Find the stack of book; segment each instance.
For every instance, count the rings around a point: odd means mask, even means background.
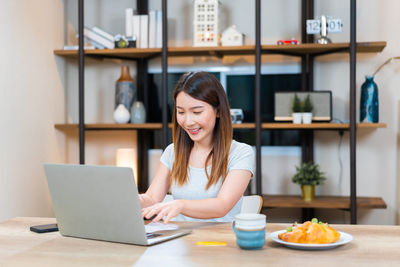
[[[95,27],[89,28],[85,26],[84,29],[84,36],[85,42],[89,43],[93,46],[98,49],[113,49],[115,46],[114,38],[112,35],[97,27]]]
[[[142,15],[135,14],[132,8],[127,8],[125,11],[125,33],[126,37],[136,37],[136,48],[158,48],[162,47],[162,10],[151,10],[148,14]]]

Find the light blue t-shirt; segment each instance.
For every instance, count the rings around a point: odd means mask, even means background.
[[[222,179],[220,178],[217,184],[212,185],[208,190],[204,190],[208,181],[204,168],[196,168],[189,165],[188,178],[188,182],[181,186],[174,183],[171,184],[170,191],[174,199],[179,199],[196,200],[210,198],[216,198],[221,187]],[[228,172],[232,170],[247,170],[251,172],[254,177],[255,161],[255,157],[253,148],[246,144],[233,140],[232,142],[228,159]],[[197,219],[185,216],[181,214],[176,217],[176,220],[183,221],[203,221],[226,222],[230,222],[234,220],[234,216],[240,213],[241,206],[243,197],[241,197],[234,207],[224,217],[212,219]],[[160,160],[171,172],[174,160],[174,145],[170,144],[165,150],[161,156]],[[208,166],[208,173],[211,173],[211,166]]]

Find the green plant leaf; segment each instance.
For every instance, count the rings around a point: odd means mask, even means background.
[[[302,112],[302,106],[300,98],[295,93],[294,98],[292,104],[292,111],[293,113]]]
[[[308,94],[304,101],[303,106],[303,112],[312,112],[313,108],[313,106],[310,96],[310,94]]]
[[[320,171],[319,166],[318,164],[314,164],[313,162],[308,162],[306,163],[302,163],[299,168],[296,165],[296,172],[294,176],[292,178],[292,182],[293,182],[300,185],[318,185],[323,183],[326,179],[323,172]]]

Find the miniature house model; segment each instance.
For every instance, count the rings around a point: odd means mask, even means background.
[[[237,30],[235,25],[232,25],[223,32],[221,38],[221,45],[224,46],[242,46],[244,42],[244,35],[238,31]]]
[[[194,27],[194,31],[193,46],[218,46],[218,0],[194,0],[194,22],[193,20]]]

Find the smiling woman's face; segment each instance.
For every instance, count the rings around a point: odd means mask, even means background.
[[[176,115],[178,124],[187,132],[189,136],[194,142],[199,144],[208,146],[212,144],[213,138],[213,131],[215,126],[217,115],[217,110],[215,109],[208,103],[194,98],[184,92],[180,92],[176,98]]]

